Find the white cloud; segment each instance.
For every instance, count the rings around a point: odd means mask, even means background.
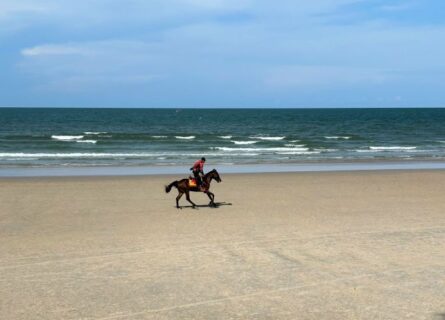
[[[392,12],[397,11],[402,11],[406,10],[411,9],[417,4],[411,1],[407,1],[402,3],[397,4],[393,4],[383,5],[378,8],[381,9],[379,10]]]
[[[146,83],[162,78],[162,74],[156,68],[155,56],[149,52],[154,50],[152,45],[143,42],[133,41],[99,41],[94,42],[59,44],[47,44],[21,50],[23,59],[18,66],[20,70],[32,78],[39,79],[37,86],[41,90],[68,91],[91,91],[91,88],[103,88],[119,85],[134,85]]]
[[[86,55],[94,53],[87,48],[78,47],[74,46],[66,45],[41,45],[30,48],[26,48],[21,51],[22,56],[34,56],[55,55]]]
[[[0,1],[0,19],[8,17],[22,13],[35,14],[39,14],[46,13],[50,12],[52,7],[49,3],[44,1],[39,2],[33,1],[16,0],[12,1]]]

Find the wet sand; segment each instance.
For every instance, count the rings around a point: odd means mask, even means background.
[[[41,178],[0,179],[0,319],[365,319],[445,319],[445,170],[431,171],[394,171],[314,173],[235,174],[222,176],[224,182],[212,184],[219,208],[208,208],[206,195],[193,193],[192,198],[201,207],[176,210],[175,205],[176,191],[166,195],[162,187],[177,177],[167,176]],[[188,205],[183,197],[181,205]]]

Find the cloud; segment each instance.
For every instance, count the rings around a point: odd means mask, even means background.
[[[26,13],[31,14],[42,14],[50,12],[52,7],[47,2],[43,1],[39,2],[31,1],[16,0],[14,1],[4,1],[0,2],[0,19],[11,17],[15,15]]]
[[[18,65],[19,69],[29,77],[33,79],[38,79],[36,86],[40,91],[45,90],[63,92],[84,91],[89,92],[92,88],[109,89],[118,85],[132,85],[150,82],[163,77],[156,69],[156,57],[148,52],[154,48],[151,44],[135,41],[97,41],[93,42],[58,44],[47,44],[24,49],[21,52],[24,59]]]
[[[86,48],[67,45],[41,45],[30,48],[26,48],[21,51],[22,56],[32,56],[55,55],[86,55],[94,53]]]
[[[386,11],[402,11],[412,9],[415,5],[415,3],[411,2],[406,2],[404,3],[395,4],[389,5],[382,5],[379,7],[377,7],[381,10]]]

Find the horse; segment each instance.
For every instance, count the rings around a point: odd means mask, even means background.
[[[174,181],[167,186],[165,186],[165,192],[169,193],[174,185],[178,190],[178,195],[176,198],[176,208],[180,209],[179,204],[179,200],[185,192],[187,201],[191,203],[193,208],[197,205],[192,201],[191,201],[189,193],[190,191],[197,192],[202,192],[206,193],[210,200],[209,206],[215,206],[214,199],[214,194],[211,192],[209,190],[211,182],[214,178],[219,184],[222,180],[219,174],[215,168],[204,175],[202,179],[204,188],[206,189],[202,190],[199,186],[189,186],[189,179],[185,179],[179,180]]]

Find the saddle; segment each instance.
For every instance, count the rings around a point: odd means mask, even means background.
[[[189,187],[194,187],[198,188],[198,183],[196,179],[191,176],[189,176],[188,181]],[[200,188],[202,192],[206,192],[207,188],[207,186],[205,182],[203,182],[200,187]]]
[[[190,187],[197,187],[197,182],[195,178],[189,177],[188,183]]]

